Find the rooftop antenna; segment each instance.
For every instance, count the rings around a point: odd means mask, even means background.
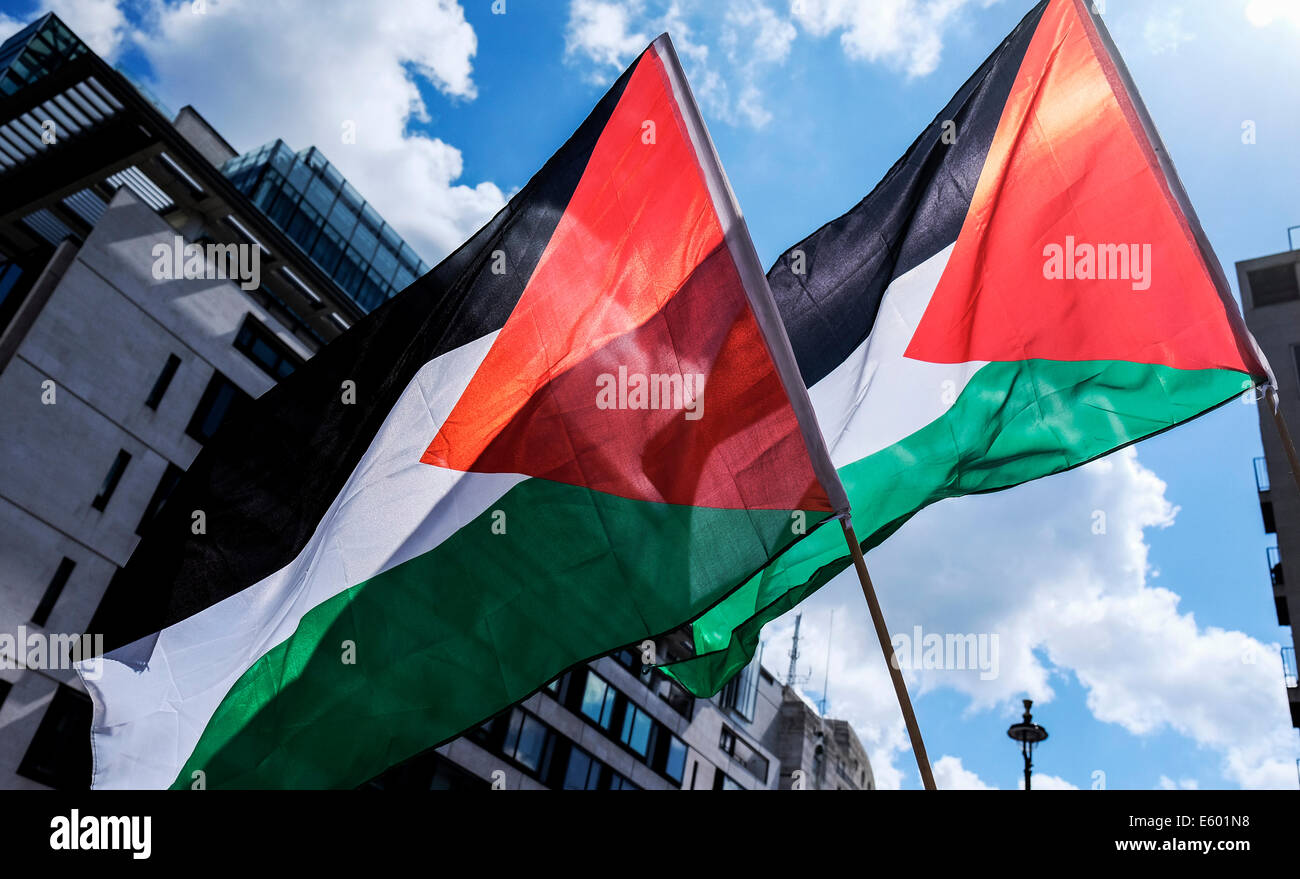
[[[789,652],[790,660],[786,681],[786,685],[792,687],[804,682],[806,678],[802,677],[797,674],[797,663],[799,656],[799,635],[802,613],[796,614],[795,628],[792,640],[792,645]]]
[[[821,713],[824,717],[828,710],[828,704],[829,670],[831,655],[831,641],[833,634],[834,609],[832,609],[828,631],[827,656],[821,702]]]

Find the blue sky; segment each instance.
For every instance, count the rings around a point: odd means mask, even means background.
[[[175,109],[191,102],[241,150],[281,136],[296,148],[317,144],[432,263],[445,254],[502,204],[569,135],[626,62],[662,29],[672,33],[764,262],[862,198],[1030,6],[1029,0],[631,0],[506,0],[504,16],[487,0],[417,4],[207,0],[204,12],[155,0],[0,0],[0,32],[51,6],[102,54],[119,62]],[[942,786],[1017,786],[1019,757],[1005,733],[1027,693],[1052,736],[1036,761],[1044,785],[1120,788],[1296,787],[1297,737],[1287,718],[1277,645],[1291,640],[1274,616],[1250,463],[1260,450],[1255,406],[1237,403],[1096,465],[1000,494],[946,502],[926,511],[869,558],[892,630],[997,634],[1001,648],[998,678],[958,671],[908,673],[919,716]],[[1155,119],[1218,255],[1235,283],[1234,261],[1287,249],[1286,227],[1300,222],[1300,183],[1294,151],[1300,137],[1300,5],[1288,0],[1107,0],[1105,19]],[[805,606],[803,654],[812,697],[820,696],[832,608],[830,711],[855,722],[883,786],[917,787],[916,772],[856,582],[836,581]],[[783,673],[793,619],[769,626],[766,664]],[[345,144],[338,133],[346,120],[356,123],[357,144]],[[1105,535],[1090,528],[1097,510],[1108,514]],[[1245,122],[1254,122],[1255,143],[1241,140]]]

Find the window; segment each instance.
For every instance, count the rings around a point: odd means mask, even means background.
[[[1300,285],[1297,281],[1296,263],[1287,264],[1254,270],[1247,273],[1251,294],[1251,304],[1255,307],[1264,306],[1292,300],[1300,299]]]
[[[554,738],[549,728],[532,716],[516,709],[507,732],[503,750],[505,755],[514,759],[522,765],[536,773],[544,776],[554,742]]]
[[[22,269],[16,263],[0,260],[0,303],[3,303],[10,292],[16,285],[22,274]]]
[[[617,692],[602,679],[593,673],[588,672],[586,686],[582,697],[581,712],[603,728],[609,729],[611,725],[614,705]]]
[[[742,786],[735,781],[720,770],[716,770],[714,779],[713,790],[743,790]]]
[[[180,467],[169,462],[153,494],[136,530],[137,535],[143,536],[146,526],[153,520],[175,488],[184,472]]]
[[[620,740],[643,758],[647,756],[649,752],[651,734],[654,727],[654,721],[644,710],[632,703],[628,703],[625,710]]]
[[[212,438],[231,410],[235,406],[251,400],[250,396],[243,391],[218,371],[209,383],[186,429],[187,434],[201,443],[205,443]]]
[[[644,683],[649,684],[651,676],[651,670],[642,663],[640,653],[629,647],[625,647],[609,655]]]
[[[666,729],[660,728],[656,736],[652,767],[680,785],[683,779],[687,752],[686,745],[676,736],[670,733]]]
[[[571,790],[598,790],[602,766],[585,752],[574,747],[570,754],[562,789]]]
[[[145,402],[148,408],[156,410],[176,372],[181,363],[181,359],[174,354],[169,354],[168,358]]]
[[[245,355],[270,376],[277,381],[287,376],[303,363],[303,359],[296,354],[286,345],[268,328],[249,313],[245,318],[233,342],[234,347]]]
[[[70,790],[83,790],[89,788],[92,768],[89,732],[92,720],[92,710],[89,698],[84,694],[66,685],[59,685],[17,770],[22,776],[57,789]]]
[[[767,759],[737,735],[729,728],[724,725],[721,732],[719,747],[722,751],[730,756],[760,781],[766,782],[769,768]]]
[[[75,562],[65,556],[60,562],[39,603],[31,618],[32,622],[39,626],[44,626],[54,606],[67,583],[75,566]]]
[[[424,752],[389,769],[358,787],[363,789],[384,790],[486,790],[490,783],[466,771],[435,752]]]
[[[757,701],[757,693],[760,663],[757,656],[727,683],[720,696],[722,706],[732,710],[748,721],[752,721]]]
[[[98,493],[92,502],[91,507],[99,511],[104,511],[116,489],[132,457],[126,450],[120,450],[104,479]]]
[[[10,681],[0,679],[0,708],[2,708],[5,700],[13,685]]]
[[[664,700],[672,709],[688,720],[692,718],[694,703],[694,697],[678,683],[656,671],[655,690],[660,699]]]

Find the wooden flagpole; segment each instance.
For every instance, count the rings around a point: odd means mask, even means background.
[[[937,790],[922,737],[879,603],[858,541],[849,518],[845,516],[841,520],[844,534],[850,550],[863,592],[867,602],[906,725],[925,790]]]

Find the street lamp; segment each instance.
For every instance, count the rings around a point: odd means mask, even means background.
[[[1022,722],[1011,725],[1007,731],[1008,737],[1021,743],[1021,749],[1024,760],[1024,768],[1025,790],[1031,790],[1032,753],[1035,746],[1048,738],[1048,732],[1044,727],[1033,723],[1030,711],[1032,700],[1024,699],[1023,703],[1025,709]]]

